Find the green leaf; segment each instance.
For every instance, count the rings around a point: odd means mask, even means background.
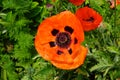
[[[120,55],[119,52],[118,48],[114,46],[109,46],[108,45],[107,50],[112,53],[116,53]]]
[[[33,78],[36,80],[38,79],[43,80],[53,80],[54,77],[56,72],[55,71],[54,67],[52,66],[47,62],[41,58],[37,58],[36,61],[36,63],[33,63],[33,68],[35,69],[35,73],[33,74]]]
[[[24,9],[22,10],[26,9],[30,9],[27,7],[30,7],[31,3],[31,1],[29,0],[5,0],[2,2],[4,9],[8,9],[8,8],[17,10],[20,9]]]
[[[30,59],[32,54],[31,54],[29,50],[30,50],[31,46],[33,46],[33,40],[32,42],[33,36],[32,35],[25,33],[22,32],[15,38],[19,41],[16,43],[19,43],[15,45],[14,48],[14,54],[15,58],[17,58],[21,61],[25,61],[26,59]]]
[[[16,7],[15,0],[4,0],[2,3],[4,8],[6,9],[7,8],[11,8],[11,9],[15,7]]]
[[[24,18],[19,19],[21,20],[16,21],[15,26],[17,26],[21,28],[25,26],[29,23],[32,22]]]
[[[38,2],[32,2],[31,6],[31,10],[32,9],[36,8],[39,4]]]

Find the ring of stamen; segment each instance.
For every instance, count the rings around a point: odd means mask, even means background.
[[[61,48],[68,48],[71,42],[71,37],[69,33],[65,32],[61,32],[57,34],[56,39],[56,44]]]

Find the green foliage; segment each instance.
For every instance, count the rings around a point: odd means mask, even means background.
[[[116,80],[120,78],[120,25],[120,5],[116,6],[116,8],[111,10],[110,5],[107,1],[108,0],[86,0],[85,3],[78,7],[68,2],[68,0],[57,0],[53,3],[52,0],[0,0],[0,80]],[[86,6],[87,5],[96,10],[98,12],[103,16],[103,21],[98,29],[89,32],[85,32],[85,40],[83,44],[89,49],[88,54],[87,56],[84,64],[78,68],[74,70],[61,70],[54,67],[51,63],[47,62],[40,57],[36,51],[34,47],[34,39],[37,29],[38,25],[46,18],[56,14],[60,13],[61,11],[68,10],[72,11],[73,13],[75,12],[77,8]],[[49,4],[52,6],[47,6]]]

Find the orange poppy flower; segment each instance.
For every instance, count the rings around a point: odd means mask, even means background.
[[[115,8],[115,0],[111,0],[111,4],[110,8]],[[120,0],[116,0],[116,6],[119,5],[120,5]]]
[[[88,31],[96,29],[101,22],[102,20],[102,16],[94,10],[92,8],[86,7],[82,7],[84,8],[80,8],[76,11],[75,15],[77,16],[81,23],[83,27],[84,31]]]
[[[82,5],[85,0],[69,0],[71,3],[77,6],[81,5],[81,3]]]
[[[82,65],[85,59],[87,53],[87,49],[80,45],[84,40],[84,33],[81,24],[78,19],[77,19],[75,15],[68,11],[63,11],[65,12],[61,12],[61,13],[54,16],[52,16],[46,19],[39,25],[37,33],[35,39],[35,47],[38,52],[44,59],[49,61],[55,66],[61,69],[72,69],[76,68],[81,65]]]

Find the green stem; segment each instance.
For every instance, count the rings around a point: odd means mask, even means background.
[[[3,80],[7,80],[7,74],[6,70],[3,70],[3,77],[4,75]]]
[[[1,68],[0,71],[1,74],[0,75],[1,76],[0,79],[1,80],[7,80],[7,73],[5,69],[4,71],[4,69],[0,67]]]

